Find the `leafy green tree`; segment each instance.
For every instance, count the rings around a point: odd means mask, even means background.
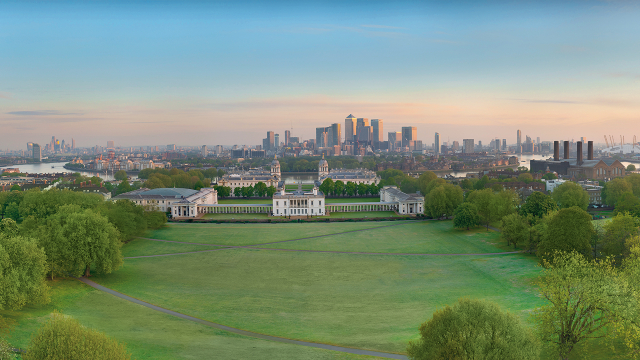
[[[11,185],[10,191],[21,191],[21,187],[18,185],[13,185],[12,187]]]
[[[127,241],[143,234],[147,229],[147,225],[143,207],[137,205],[129,200],[118,200],[114,202],[106,202],[102,204],[96,209],[98,213],[107,217],[110,223],[113,224],[120,234],[122,241]]]
[[[118,170],[114,175],[115,180],[119,180],[120,181],[124,180],[128,178],[127,174],[125,170]]]
[[[242,195],[245,197],[252,197],[254,193],[254,187],[252,186],[247,186],[242,188]]]
[[[520,173],[518,177],[518,181],[526,183],[529,183],[533,181],[533,176],[529,173]]]
[[[588,257],[591,255],[591,250],[590,241],[595,233],[592,223],[592,217],[585,211],[578,207],[567,208],[561,209],[548,219],[547,226],[544,236],[541,240],[538,250],[538,256],[543,257],[551,256],[558,251],[569,252],[576,251]]]
[[[632,192],[636,197],[640,197],[640,174],[628,174],[624,179],[632,188]]]
[[[194,188],[195,190],[199,190],[205,187],[205,186],[202,180],[199,180],[195,183]]]
[[[568,359],[576,345],[598,338],[613,339],[612,333],[618,331],[625,334],[625,329],[638,315],[638,303],[634,293],[628,285],[629,277],[615,267],[612,258],[590,261],[577,252],[556,252],[552,258],[543,260],[544,269],[542,275],[535,282],[547,304],[537,309],[534,316],[543,341],[552,346],[555,353],[562,359]],[[636,325],[634,333],[638,330]]]
[[[45,252],[40,248],[34,240],[18,236],[9,236],[3,233],[0,237],[0,309],[18,310],[29,304],[45,304],[49,302],[49,288],[45,281],[47,269]]]
[[[632,192],[627,192],[622,194],[618,200],[614,211],[614,215],[629,213],[636,217],[640,217],[640,198],[636,197]]]
[[[507,242],[507,244],[513,244],[516,249],[518,243],[522,244],[526,242],[530,235],[530,225],[526,218],[522,216],[517,213],[512,213],[502,218],[501,234],[501,238]]]
[[[147,228],[153,230],[162,228],[167,221],[167,217],[165,213],[158,211],[145,211],[144,216]]]
[[[116,189],[116,195],[118,195],[129,192],[133,190],[131,186],[127,180],[125,180],[121,182]]]
[[[489,184],[489,179],[487,175],[484,175],[482,178],[477,181],[474,185],[474,189],[478,190],[482,190],[485,189],[485,186],[488,182]]]
[[[498,216],[499,210],[496,203],[495,198],[496,197],[494,193],[491,189],[485,189],[483,190],[477,190],[473,192],[468,196],[467,201],[471,202],[477,207],[478,211],[481,221],[481,223],[486,225],[487,231],[491,222],[498,220]]]
[[[272,185],[267,188],[267,196],[271,198],[273,197],[273,196],[277,191],[277,189]]]
[[[588,209],[589,201],[589,194],[578,184],[573,182],[567,181],[554,189],[551,196],[561,209],[568,208],[576,206],[584,210]]]
[[[101,184],[103,180],[100,177],[94,176],[90,178],[91,183],[95,186],[97,186]]]
[[[334,187],[334,183],[332,179],[328,178],[326,178],[319,187],[319,190],[326,196],[330,195],[333,191]]]
[[[417,181],[418,183],[418,190],[420,190],[422,194],[426,195],[427,194],[426,189],[427,191],[427,187],[432,181],[437,179],[437,175],[435,173],[430,171],[426,171],[420,175]]]
[[[363,183],[361,183],[357,185],[357,187],[358,195],[363,196],[368,194],[369,190],[369,186]]]
[[[259,197],[263,197],[266,195],[267,191],[267,187],[265,183],[260,181],[261,182],[256,183],[254,190],[255,194]]]
[[[357,187],[356,184],[350,181],[349,180],[345,186],[345,191],[348,196],[353,196],[355,195],[357,191]]]
[[[218,196],[223,197],[229,197],[231,194],[231,189],[230,187],[217,185],[218,186],[214,186],[214,189],[218,192]]]
[[[4,339],[0,338],[0,360],[11,360],[16,359],[16,355],[14,353],[12,346]]]
[[[145,181],[143,186],[146,188],[151,189],[164,188],[166,187],[161,180],[153,174],[149,179]],[[119,185],[121,185],[127,181],[122,181],[124,182]]]
[[[8,237],[13,237],[19,235],[19,229],[14,219],[6,218],[8,219],[2,219],[0,222],[0,235],[4,235]]]
[[[375,184],[372,184],[368,185],[368,193],[374,195],[378,195],[379,193],[380,188]]]
[[[636,169],[635,165],[631,164],[629,164],[626,169],[626,171],[631,172],[631,171],[635,171]]]
[[[453,222],[454,228],[466,228],[468,231],[471,227],[475,227],[480,224],[480,220],[477,208],[474,204],[466,202],[458,206],[454,213],[454,217]]]
[[[495,304],[487,301],[462,298],[455,304],[436,311],[431,319],[420,326],[420,338],[409,343],[407,350],[409,359],[416,360],[447,360],[451,359],[466,360],[494,359],[513,360],[531,360],[539,358],[539,345],[533,333],[514,315],[503,311]]]
[[[237,187],[235,188],[234,188],[233,192],[235,197],[242,197],[243,191],[242,187]]]
[[[463,189],[468,190],[472,190],[474,189],[474,185],[472,181],[470,179],[466,178],[460,182],[460,187]]]
[[[520,212],[523,216],[530,215],[534,216],[535,218],[540,219],[545,215],[549,213],[558,209],[558,205],[550,196],[546,195],[541,192],[536,191],[531,194],[526,200],[522,206]]]
[[[615,178],[605,184],[602,193],[603,203],[607,204],[611,206],[615,206],[617,202],[621,197],[624,193],[633,192],[632,185],[624,179],[620,178]]]
[[[217,173],[218,178],[222,178],[224,176],[225,172],[223,169],[218,169],[218,175]]]
[[[334,189],[333,187],[334,194],[340,196],[344,194],[345,192],[345,185],[343,181],[339,180],[337,180],[334,184]]]
[[[603,226],[604,234],[602,248],[603,255],[620,256],[625,252],[625,241],[631,237],[638,236],[640,224],[640,219],[633,216],[627,213],[628,214],[619,214],[614,217]]]
[[[549,180],[554,180],[559,178],[553,173],[551,172],[547,172],[549,173],[545,173],[542,177],[542,179]]]
[[[46,323],[42,326],[31,340],[28,350],[23,356],[24,360],[60,359],[73,360],[91,359],[98,360],[128,360],[132,357],[126,350],[124,345],[95,330],[84,327],[76,320],[68,316],[63,315],[55,311]]]

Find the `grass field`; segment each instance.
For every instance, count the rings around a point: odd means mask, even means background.
[[[368,217],[366,218],[381,217],[404,217],[392,211],[376,211],[374,212],[334,212],[329,215],[324,217],[335,218],[363,218]]]
[[[203,218],[206,219],[261,219],[265,219],[269,218],[269,215],[264,213],[217,213],[215,214],[205,214]]]
[[[93,289],[75,280],[61,279],[51,283],[53,292],[52,301],[49,305],[40,307],[29,307],[18,312],[0,311],[1,315],[15,320],[19,323],[10,334],[9,340],[13,346],[24,348],[28,347],[30,337],[55,309],[78,320],[85,326],[99,330],[120,341],[125,343],[135,359],[158,359],[162,360],[183,359],[272,359],[374,359],[374,358],[343,354],[327,350],[315,349],[244,337],[166,315]]]
[[[348,203],[375,202],[380,202],[380,198],[378,197],[368,197],[366,198],[330,198],[326,199],[326,203],[328,204],[339,203]]]

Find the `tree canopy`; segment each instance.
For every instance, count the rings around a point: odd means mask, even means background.
[[[584,210],[588,209],[589,201],[589,195],[579,184],[569,181],[567,181],[555,188],[552,193],[553,200],[558,204],[559,208],[568,208],[576,206]]]
[[[498,306],[491,302],[463,298],[453,305],[436,311],[431,319],[420,326],[420,339],[410,342],[407,349],[408,357],[415,360],[447,360],[451,359],[466,360],[498,359],[509,360],[539,359],[539,344],[530,330],[514,315],[500,310]]]
[[[549,196],[537,191],[531,194],[526,200],[520,209],[520,213],[525,216],[530,214],[536,218],[541,219],[545,215],[549,213],[558,209],[557,203]]]
[[[590,242],[595,233],[592,221],[592,217],[584,210],[576,206],[575,207],[565,208],[560,210],[548,219],[545,233],[538,247],[538,256],[543,257],[551,256],[557,251],[571,252],[576,251],[590,257],[591,251]]]
[[[480,220],[477,208],[474,204],[466,202],[458,206],[454,213],[454,217],[453,224],[455,228],[466,228],[468,231],[471,227],[475,227],[480,224]]]
[[[12,236],[2,233],[0,237],[0,309],[18,310],[29,304],[44,304],[49,302],[49,289],[45,281],[47,269],[45,252],[37,244],[35,240],[18,236]]]

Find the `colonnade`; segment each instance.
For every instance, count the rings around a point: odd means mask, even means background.
[[[398,211],[398,204],[396,203],[380,204],[382,203],[360,204],[338,203],[332,204],[326,204],[326,211],[331,213],[334,212],[362,212],[385,211]]]
[[[272,213],[272,204],[254,205],[248,205],[242,206],[231,204],[225,204],[223,205],[202,205],[198,206],[198,210],[200,214],[210,214],[233,213]]]

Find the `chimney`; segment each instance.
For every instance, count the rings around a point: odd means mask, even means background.
[[[564,159],[569,159],[570,157],[570,142],[568,141],[564,141]]]
[[[588,160],[594,160],[593,155],[593,141],[588,141]]]
[[[554,141],[554,161],[559,161],[559,141]]]
[[[583,145],[582,141],[578,141],[577,144],[577,165],[581,165],[583,161],[583,149],[582,145]]]

